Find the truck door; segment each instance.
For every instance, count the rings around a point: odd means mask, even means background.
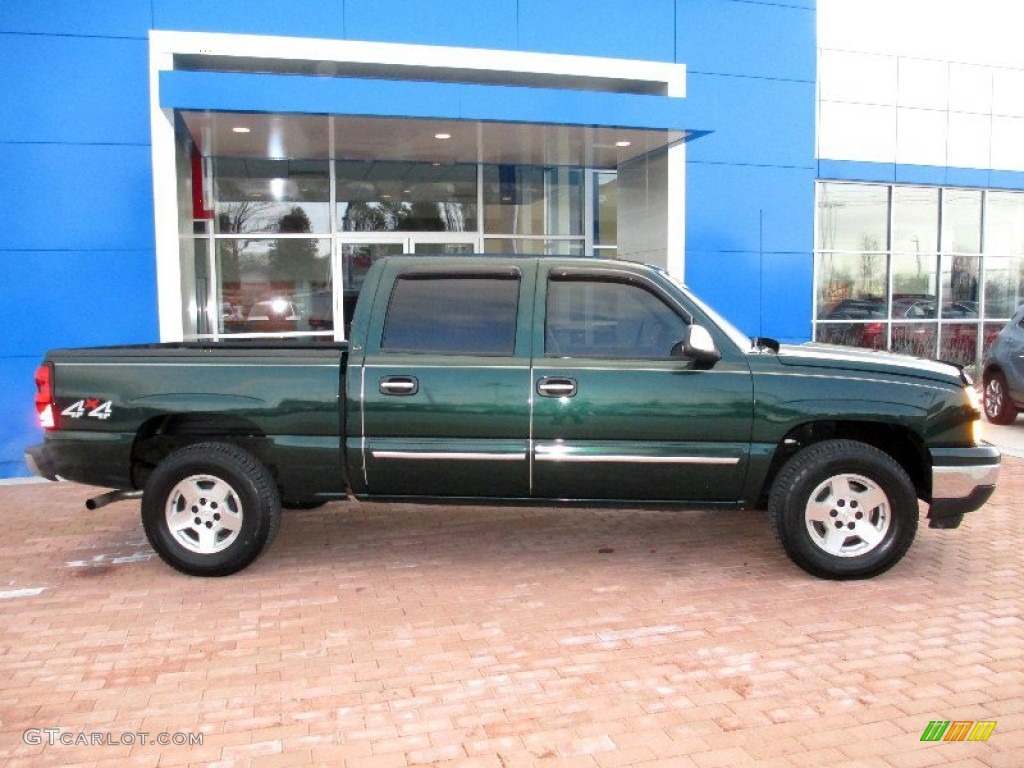
[[[374,303],[369,328],[380,329],[367,339],[361,376],[363,479],[369,496],[505,497],[522,498],[529,496],[528,449],[530,373],[530,334],[534,276],[530,263],[525,275],[521,266],[496,260],[483,265],[451,260],[431,259],[420,264],[406,260],[387,264]]]
[[[741,497],[749,453],[752,413],[752,380],[743,352],[722,343],[723,360],[705,369],[671,354],[694,316],[682,303],[683,297],[632,269],[541,267],[538,277],[538,299],[534,327],[532,491],[535,497],[548,498],[701,501],[735,501]]]

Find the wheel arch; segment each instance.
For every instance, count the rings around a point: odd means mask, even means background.
[[[931,464],[928,451],[922,439],[912,430],[904,426],[880,421],[835,419],[807,422],[792,429],[778,442],[761,491],[759,506],[766,508],[771,490],[777,476],[787,461],[802,450],[814,444],[833,439],[848,439],[867,444],[887,454],[902,467],[913,482],[918,498],[929,499],[931,495]]]
[[[190,445],[212,441],[233,444],[251,453],[272,471],[274,466],[271,443],[262,429],[252,421],[243,417],[227,414],[198,412],[166,414],[152,418],[143,423],[136,434],[131,453],[131,477],[135,488],[144,488],[149,476],[160,462],[174,452]]]

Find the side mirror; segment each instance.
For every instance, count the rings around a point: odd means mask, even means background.
[[[683,340],[673,347],[672,356],[694,361],[699,365],[711,366],[721,360],[722,356],[709,332],[703,326],[692,324],[687,327]]]

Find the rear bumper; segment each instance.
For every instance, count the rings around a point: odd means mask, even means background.
[[[63,479],[84,484],[110,488],[132,488],[130,472],[133,435],[110,433],[60,430],[47,433],[44,442],[28,447],[25,451],[25,461],[35,474],[49,480]]]
[[[53,481],[57,480],[58,476],[46,449],[45,443],[26,448],[24,456],[25,461],[31,471],[38,476]]]
[[[994,492],[998,478],[1001,458],[998,449],[988,444],[971,448],[955,449],[932,449],[932,496],[928,517],[932,528],[956,528],[962,520],[963,515],[976,510],[985,504]]]

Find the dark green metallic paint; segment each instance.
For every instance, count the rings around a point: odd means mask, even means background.
[[[163,447],[181,445],[208,428],[228,430],[225,438],[251,447],[272,468],[284,498],[336,498],[350,491],[360,497],[537,499],[758,504],[789,443],[825,424],[831,429],[896,430],[928,460],[946,461],[939,449],[975,450],[970,426],[976,416],[954,367],[884,355],[804,346],[774,354],[752,352],[662,272],[626,262],[577,259],[388,258],[374,265],[366,278],[347,345],[162,345],[53,352],[58,412],[84,399],[111,403],[109,418],[61,419],[46,441],[61,474],[81,482],[121,488],[134,487],[143,475],[132,469],[142,447],[158,458]],[[704,368],[677,356],[656,360],[569,359],[544,356],[545,299],[549,276],[560,269],[642,284],[687,320],[707,327],[723,359]],[[502,357],[390,353],[380,347],[393,284],[403,270],[424,268],[439,271],[514,269],[520,289],[514,352]],[[415,378],[416,394],[396,395],[380,388],[387,377]],[[547,378],[574,382],[572,396],[544,396],[538,385]]]

